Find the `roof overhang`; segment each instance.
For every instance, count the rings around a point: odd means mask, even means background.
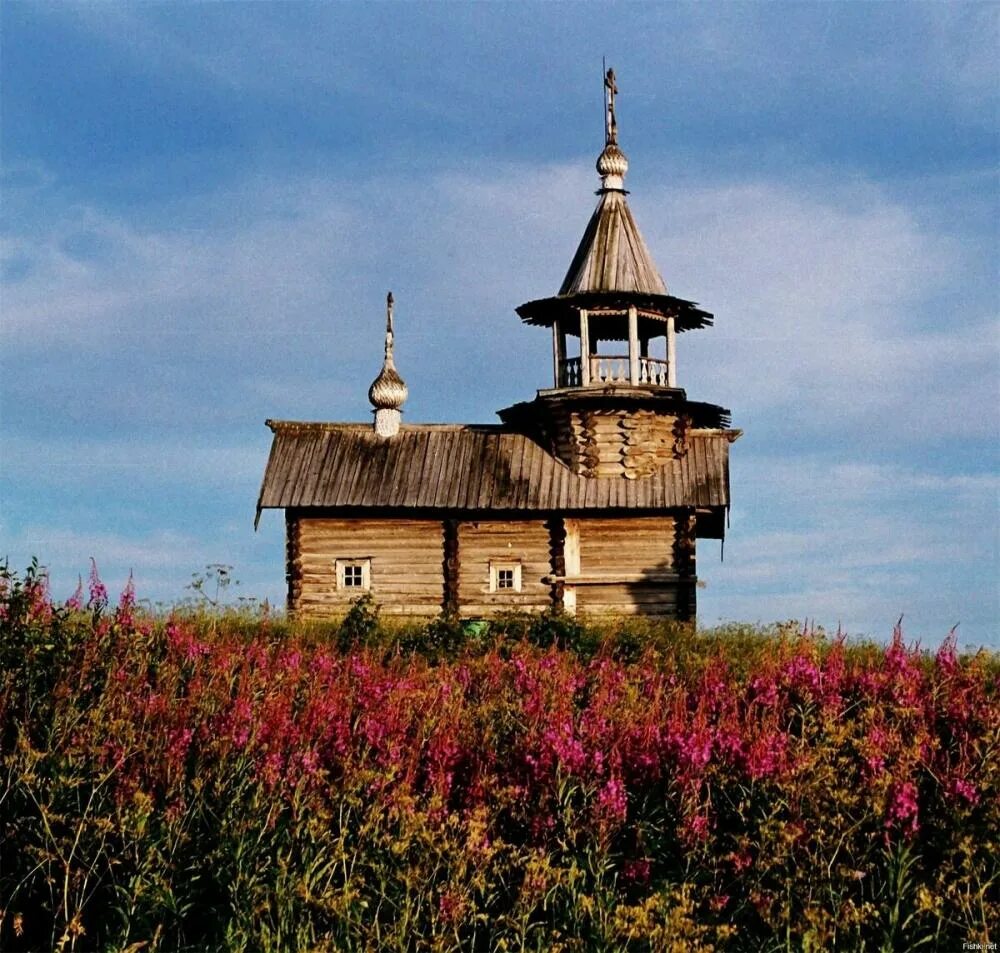
[[[674,318],[676,331],[692,330],[710,326],[714,323],[714,315],[698,307],[697,303],[673,296],[633,292],[604,291],[557,296],[526,302],[515,309],[525,323],[542,326],[551,326],[556,320],[569,320],[578,327],[580,310],[593,311],[627,312],[630,307],[636,307],[646,320],[660,320],[665,322],[667,318]]]
[[[576,474],[530,436],[497,426],[437,426],[403,425],[397,435],[387,440],[377,436],[369,425],[267,421],[275,436],[258,500],[257,517],[266,508],[324,511],[353,511],[465,513],[483,512],[531,514],[611,511],[653,513],[689,508],[708,510],[729,506],[728,446],[733,436],[727,431],[691,432],[691,452],[638,479],[589,478]]]

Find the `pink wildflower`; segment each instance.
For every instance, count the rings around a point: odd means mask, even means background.
[[[698,812],[686,818],[681,824],[678,832],[681,842],[690,847],[705,841],[708,837],[710,826],[709,819],[706,813]]]
[[[649,883],[651,867],[649,859],[644,857],[644,858],[625,861],[623,865],[622,872],[623,879],[628,883],[643,886]]]
[[[975,785],[967,780],[960,778],[955,778],[949,786],[951,794],[962,799],[971,806],[975,806],[980,800],[979,793]]]
[[[709,905],[714,912],[721,912],[728,904],[731,898],[726,894],[719,894],[712,898]]]
[[[957,654],[956,650],[957,638],[956,628],[952,628],[948,635],[942,643],[936,655],[935,659],[938,670],[945,676],[953,675],[957,670]]]
[[[134,621],[134,617],[133,612],[135,604],[135,587],[132,572],[130,571],[126,585],[120,596],[118,608],[116,612],[116,618],[119,623],[126,626],[131,626]]]
[[[864,759],[869,778],[879,777],[885,770],[887,744],[890,739],[888,734],[879,726],[874,726],[868,734],[867,743],[870,750]]]
[[[618,778],[611,778],[601,789],[598,796],[598,805],[606,818],[614,822],[621,823],[625,821],[627,813],[627,798],[623,782]]]
[[[89,577],[89,595],[88,608],[103,609],[108,604],[108,596],[106,588],[100,579],[95,559],[91,556],[91,569]]]
[[[886,820],[886,827],[893,827],[898,826],[905,833],[911,835],[916,833],[919,827],[918,820],[918,812],[917,789],[913,781],[904,781],[893,786],[887,811]]]
[[[730,854],[729,859],[735,872],[740,873],[753,865],[753,859],[749,852],[743,850],[742,852]]]
[[[83,600],[83,590],[82,577],[78,577],[78,585],[72,596],[66,602],[66,608],[72,611],[81,611],[84,605]]]
[[[438,907],[439,907],[439,914],[443,922],[449,924],[457,922],[460,918],[465,906],[464,898],[461,893],[450,890],[446,890],[440,895]]]

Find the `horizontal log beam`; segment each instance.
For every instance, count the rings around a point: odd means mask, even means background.
[[[647,583],[652,584],[678,582],[680,578],[676,573],[652,572],[634,572],[632,573],[610,573],[571,575],[559,576],[551,575],[543,577],[541,582],[549,586],[560,582],[570,585],[634,584],[639,583]]]

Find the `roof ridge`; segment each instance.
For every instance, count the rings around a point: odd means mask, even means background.
[[[269,418],[265,420],[265,425],[274,432],[303,431],[348,431],[373,432],[370,424],[353,421],[306,421],[278,420]],[[410,424],[400,424],[399,432],[446,431],[495,431],[504,429],[503,424],[481,423],[414,423]]]

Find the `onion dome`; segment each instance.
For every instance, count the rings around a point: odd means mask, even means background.
[[[596,162],[596,168],[602,179],[602,188],[622,188],[624,176],[628,170],[628,162],[627,158],[618,145],[613,142],[609,142],[602,151]],[[608,181],[612,179],[616,181]]]
[[[400,410],[408,395],[408,389],[401,377],[391,363],[387,362],[369,389],[369,400],[376,410],[383,409]]]
[[[386,363],[369,389],[369,400],[375,409],[400,410],[408,395],[408,388],[392,364]]]
[[[369,400],[375,409],[375,431],[381,436],[394,436],[398,431],[400,420],[400,410],[408,396],[408,388],[395,368],[393,356],[393,309],[394,301],[391,291],[387,296],[387,321],[385,341],[385,354],[382,368],[370,387],[368,392]]]

